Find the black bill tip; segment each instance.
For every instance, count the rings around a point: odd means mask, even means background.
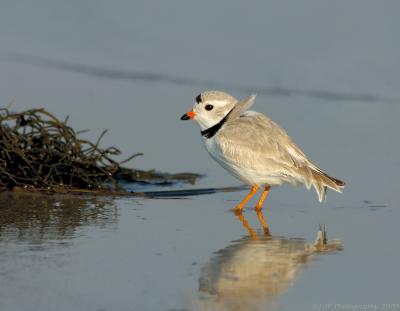
[[[180,120],[189,120],[190,118],[186,112],[183,116],[182,114],[182,118],[181,116]]]

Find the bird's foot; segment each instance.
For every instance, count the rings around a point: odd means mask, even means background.
[[[237,216],[242,214],[243,210],[243,207],[236,206],[236,207],[232,209],[233,213]]]
[[[259,212],[261,212],[262,208],[262,205],[257,204],[254,208],[254,211]]]

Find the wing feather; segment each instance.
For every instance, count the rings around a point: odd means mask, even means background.
[[[234,165],[259,172],[261,174],[272,176],[293,175],[294,171],[307,165],[309,161],[302,151],[294,143],[284,130],[278,125],[263,114],[251,111],[248,111],[239,118],[231,122],[227,123],[217,136],[220,146],[222,152],[227,161]]]

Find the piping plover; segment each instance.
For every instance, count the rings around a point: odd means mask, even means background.
[[[281,127],[262,113],[246,110],[254,104],[255,94],[241,101],[222,91],[206,91],[196,96],[196,103],[192,110],[182,116],[181,120],[195,119],[201,127],[201,134],[207,150],[212,157],[223,167],[240,180],[251,187],[251,191],[235,209],[240,211],[246,203],[260,187],[265,188],[255,208],[257,210],[261,209],[270,187],[287,183],[295,185],[303,184],[309,189],[314,186],[320,202],[325,200],[327,187],[340,193],[345,183],[328,175],[312,163]]]

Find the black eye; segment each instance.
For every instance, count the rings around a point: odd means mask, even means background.
[[[196,98],[195,100],[198,105],[202,100],[201,97],[201,94],[199,94]]]
[[[208,104],[208,105],[205,106],[205,108],[208,112],[209,111],[213,109],[213,105]]]

